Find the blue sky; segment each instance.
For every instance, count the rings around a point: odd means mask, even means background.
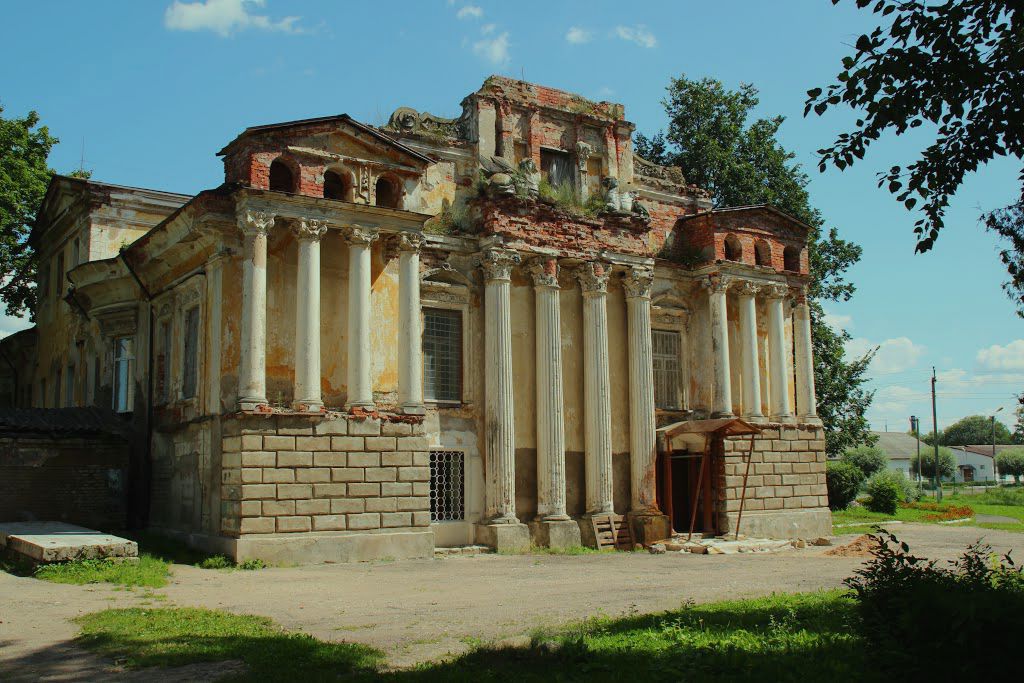
[[[1001,160],[973,175],[950,209],[946,229],[933,253],[914,256],[913,215],[876,186],[875,171],[912,160],[928,136],[919,128],[914,137],[885,139],[855,168],[818,174],[814,150],[827,145],[852,117],[840,111],[822,119],[801,117],[805,90],[828,83],[859,34],[873,27],[874,15],[856,10],[852,1],[835,7],[827,0],[676,2],[489,2],[484,0],[363,2],[214,0],[191,2],[110,0],[100,3],[9,3],[0,35],[0,101],[9,116],[35,109],[61,142],[51,157],[52,167],[65,172],[78,167],[84,142],[85,165],[97,180],[184,192],[217,185],[223,177],[216,151],[246,126],[344,112],[369,123],[384,123],[393,109],[404,104],[440,115],[457,116],[460,99],[495,72],[622,103],[640,131],[653,133],[666,124],[660,101],[670,76],[713,76],[731,87],[750,81],[761,89],[760,115],[786,115],[780,138],[811,171],[811,196],[830,224],[864,247],[864,259],[850,274],[860,289],[850,303],[826,305],[832,321],[852,334],[851,352],[882,346],[871,371],[877,394],[870,416],[875,429],[905,430],[908,414],[930,415],[928,380],[932,364],[939,370],[939,427],[969,413],[990,413],[1002,405],[1006,422],[1012,422],[1013,392],[1024,389],[1024,327],[999,287],[1004,277],[995,239],[979,229],[978,213],[1010,203],[1019,192],[1015,165]],[[20,329],[24,322],[0,318],[0,333]]]

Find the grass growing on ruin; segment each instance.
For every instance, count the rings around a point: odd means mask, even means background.
[[[158,588],[167,584],[170,573],[168,562],[144,553],[135,561],[125,561],[109,559],[82,560],[44,565],[37,568],[33,574],[35,578],[58,583],[83,585],[97,583],[108,583],[131,587],[143,587]]]
[[[266,618],[187,608],[109,610],[80,617],[80,644],[105,656],[122,659],[130,667],[176,666],[203,661],[242,660],[248,669],[241,680],[303,680],[528,681],[695,680],[718,681],[790,681],[862,679],[868,667],[854,602],[846,592],[834,591],[714,603],[650,615],[594,619],[557,630],[536,633],[530,647],[497,647],[479,643],[468,653],[451,660],[424,664],[410,670],[383,670],[384,654],[359,644],[323,642],[304,634],[287,633]]]

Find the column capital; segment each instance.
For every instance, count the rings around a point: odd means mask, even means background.
[[[309,240],[319,242],[326,233],[328,228],[326,221],[322,219],[306,218],[300,218],[293,226],[293,230],[299,240]]]
[[[609,278],[609,271],[605,264],[599,261],[585,263],[577,267],[574,271],[574,275],[579,280],[583,294],[605,294],[607,291],[607,285]]]
[[[379,230],[376,228],[358,225],[350,225],[343,228],[343,233],[346,240],[351,245],[368,246],[379,237]]]
[[[654,276],[653,268],[645,267],[633,267],[623,274],[623,285],[627,299],[639,298],[650,299]]]
[[[764,287],[768,299],[784,299],[789,296],[789,286],[782,284],[771,284]]]
[[[517,252],[507,249],[494,248],[485,251],[479,255],[478,259],[486,281],[502,280],[506,281],[510,280],[512,268],[521,262],[521,258]]]
[[[755,296],[764,289],[763,285],[747,280],[742,280],[737,282],[735,288],[737,293],[741,296]]]
[[[557,258],[550,256],[539,256],[531,260],[527,266],[527,270],[531,275],[536,288],[552,288],[556,289],[559,287],[558,280],[559,268]]]
[[[399,252],[419,252],[424,242],[423,236],[416,233],[400,233],[394,237],[393,244],[394,248]]]
[[[734,279],[720,274],[711,274],[701,280],[701,287],[708,290],[711,293],[724,293],[734,281]]]
[[[239,227],[245,236],[266,236],[268,232],[274,225],[276,217],[273,213],[249,209],[245,209],[244,213],[239,213]]]
[[[806,305],[809,303],[808,298],[808,287],[805,285],[799,285],[791,288],[791,292],[790,293],[794,300],[794,303],[798,305]]]

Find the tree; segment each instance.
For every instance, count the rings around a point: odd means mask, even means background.
[[[943,447],[939,447],[939,468],[940,478],[949,478],[953,477],[956,470],[956,461],[955,457],[950,449]],[[920,456],[922,462],[920,466],[922,476],[927,479],[934,477],[935,467],[935,453],[933,449],[923,450]],[[911,457],[911,473],[916,476],[919,470],[918,455],[916,454]]]
[[[921,216],[915,221],[918,253],[930,250],[944,225],[945,210],[967,175],[996,157],[1007,155],[1024,160],[1024,109],[1019,104],[1024,85],[1024,5],[1017,0],[962,0],[930,3],[904,0],[856,0],[857,8],[869,8],[887,23],[856,39],[854,56],[845,56],[835,84],[809,89],[804,113],[824,114],[828,109],[845,105],[858,114],[852,131],[838,135],[831,147],[820,149],[819,169],[823,171],[830,164],[841,170],[863,158],[869,146],[887,132],[901,135],[924,124],[936,131],[935,142],[926,147],[915,162],[879,173],[879,187],[885,186],[910,211],[919,206]],[[1017,302],[1019,315],[1024,316],[1024,170],[1021,197],[1009,206],[982,216],[986,226],[1011,242],[1001,257],[1011,277],[1005,288]]]
[[[27,241],[32,221],[46,191],[52,172],[47,163],[49,152],[58,139],[50,136],[46,126],[37,127],[40,119],[35,111],[30,112],[23,118],[4,119],[0,105],[0,299],[4,302],[8,315],[17,316],[27,311],[34,314],[36,270],[35,256]]]
[[[1024,393],[1017,395],[1017,401],[1018,405],[1015,409],[1015,424],[1012,436],[1012,443],[1017,444],[1024,444]]]
[[[992,443],[992,430],[993,424],[990,417],[979,415],[973,415],[961,419],[946,428],[942,434],[942,445],[955,446],[987,444]],[[997,444],[1008,444],[1012,442],[1011,434],[1005,425],[996,419],[995,424],[995,436]]]
[[[834,228],[826,230],[820,213],[811,205],[806,186],[809,180],[791,153],[780,144],[776,136],[784,118],[780,116],[750,121],[751,112],[758,103],[758,89],[747,83],[734,91],[726,89],[721,82],[713,79],[691,80],[684,76],[671,80],[663,104],[669,119],[667,133],[635,137],[636,153],[652,162],[680,167],[688,181],[709,190],[718,207],[770,203],[810,226],[809,255],[811,274],[809,293],[818,413],[825,427],[827,453],[836,457],[848,448],[873,441],[865,414],[874,394],[864,389],[865,375],[874,351],[848,363],[843,354],[847,333],[834,330],[825,322],[821,301],[848,301],[856,287],[843,276],[861,257],[861,247],[840,238]]]
[[[855,466],[862,472],[865,479],[868,479],[876,473],[885,469],[888,463],[888,458],[884,452],[879,448],[874,446],[860,446],[845,451],[841,457],[841,460]]]
[[[1012,475],[1016,483],[1020,484],[1020,479],[1024,474],[1024,449],[1018,448],[1004,450],[996,455],[996,463],[997,469],[1000,475]]]

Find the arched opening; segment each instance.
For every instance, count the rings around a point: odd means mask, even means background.
[[[400,195],[397,182],[390,178],[386,177],[382,177],[377,180],[375,187],[375,205],[388,208],[399,208]]]
[[[758,240],[755,244],[755,264],[759,266],[771,266],[771,248],[768,242],[764,240]]]
[[[783,250],[784,270],[794,272],[800,272],[801,268],[801,252],[799,248],[794,246],[788,246]]]
[[[352,183],[349,175],[342,171],[329,170],[324,173],[323,197],[329,199],[348,201],[353,201],[352,190]]]
[[[294,175],[291,168],[282,160],[276,159],[271,163],[269,171],[269,189],[273,191],[288,192],[295,192],[295,184]]]
[[[734,235],[728,235],[725,239],[724,245],[725,255],[725,259],[730,261],[741,262],[743,254],[742,251],[742,246],[738,238]]]

